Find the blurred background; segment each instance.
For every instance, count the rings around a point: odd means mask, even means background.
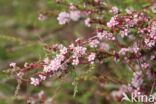
[[[71,22],[66,25],[58,25],[57,19],[57,14],[62,11],[65,11],[66,7],[64,7],[55,3],[55,0],[0,0],[0,80],[1,78],[0,85],[0,104],[27,104],[27,102],[20,97],[25,95],[30,96],[36,96],[39,92],[43,90],[48,98],[52,98],[54,103],[49,104],[115,104],[112,102],[108,102],[107,97],[108,90],[118,88],[112,84],[108,84],[105,89],[100,87],[105,82],[99,82],[101,83],[89,81],[80,81],[78,84],[78,93],[76,97],[73,97],[74,89],[75,88],[72,84],[73,81],[69,78],[58,80],[60,79],[50,79],[46,81],[38,87],[33,86],[25,83],[22,84],[19,93],[20,96],[16,97],[13,96],[14,92],[16,88],[17,84],[16,80],[7,74],[2,72],[2,70],[8,70],[10,62],[15,62],[18,66],[22,66],[26,62],[32,62],[37,61],[43,58],[46,54],[42,47],[45,44],[49,44],[49,45],[57,43],[61,43],[67,45],[74,41],[78,37],[85,38],[92,37],[84,34],[94,31],[94,28],[88,28],[84,26],[84,22],[81,20],[77,22]],[[139,9],[147,5],[154,0],[102,0],[111,3],[115,6],[119,7],[120,9],[124,9],[128,7],[136,9]],[[48,15],[46,21],[39,21],[38,18],[40,12],[46,12],[51,11],[51,15]],[[108,63],[106,63],[102,66],[97,66],[97,69],[100,70],[107,69]],[[76,3],[84,0],[63,0],[68,2],[72,2]],[[123,76],[128,76],[126,72],[121,68]],[[119,77],[120,77],[121,73],[119,71]],[[124,80],[129,80],[128,78]],[[115,66],[111,66],[112,68]],[[114,103],[119,104],[121,103]]]

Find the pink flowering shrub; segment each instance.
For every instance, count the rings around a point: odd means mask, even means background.
[[[59,77],[59,78],[72,71],[76,72],[77,74],[77,70],[75,70],[81,66],[97,66],[101,64],[110,69],[103,68],[101,73],[97,68],[95,73],[99,73],[94,80],[96,79],[101,83],[100,86],[104,86],[108,83],[112,83],[119,86],[116,90],[113,89],[109,91],[110,97],[117,101],[121,101],[123,97],[123,93],[130,95],[137,92],[148,96],[155,93],[156,81],[156,67],[155,63],[156,59],[156,17],[150,14],[154,13],[148,9],[150,8],[143,8],[140,10],[135,10],[128,8],[124,10],[121,10],[115,6],[106,3],[99,0],[90,1],[86,0],[81,5],[67,3],[60,0],[55,0],[60,5],[65,6],[70,9],[68,9],[59,13],[57,18],[59,25],[65,25],[71,22],[78,22],[82,21],[85,26],[94,30],[93,32],[89,33],[90,38],[86,39],[78,38],[73,43],[69,43],[69,45],[57,44],[49,45],[51,46],[45,45],[43,48],[51,54],[47,56],[44,59],[37,62],[31,63],[25,63],[24,67],[20,68],[15,63],[11,63],[10,67],[14,68],[18,71],[14,75],[17,79],[22,81],[27,82],[37,87],[44,81],[54,77]],[[116,73],[121,71],[123,71],[119,69],[124,66],[125,73],[130,73],[130,76],[123,76],[119,78],[115,75],[107,74],[113,71]],[[47,17],[39,14],[39,20],[44,21]],[[105,18],[104,12],[107,13],[109,18]],[[127,80],[124,80],[125,77],[128,77]],[[78,69],[84,71],[86,69]],[[74,81],[78,80],[75,77]],[[27,74],[31,72],[31,75]],[[103,75],[104,72],[107,75]],[[102,84],[102,79],[104,81]],[[113,78],[117,78],[113,80]]]

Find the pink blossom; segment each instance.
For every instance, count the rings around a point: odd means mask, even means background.
[[[51,62],[47,65],[44,65],[44,69],[43,70],[44,72],[48,72],[55,71],[62,67],[61,62],[64,61],[65,57],[64,55],[60,54],[55,56],[57,57],[50,61]]]
[[[62,25],[68,23],[70,21],[70,17],[69,13],[65,12],[62,12],[58,15],[57,20],[58,20],[60,25]]]
[[[49,64],[50,60],[49,57],[46,57],[43,61],[46,63],[44,64]]]
[[[42,99],[45,95],[44,91],[42,91],[38,93],[39,100],[40,99]]]
[[[105,39],[111,40],[115,40],[115,38],[112,33],[109,33],[105,35]]]
[[[47,16],[46,16],[43,14],[39,14],[38,19],[38,20],[42,21],[46,20]]]
[[[140,88],[135,88],[137,89],[132,89],[131,93],[134,97],[135,98],[139,97],[141,94]]]
[[[54,71],[58,70],[61,66],[61,61],[56,59],[55,59],[51,61],[50,64],[50,71]]]
[[[45,80],[46,78],[46,76],[40,74],[39,76],[41,80]]]
[[[99,40],[106,39],[111,40],[115,40],[115,38],[111,32],[103,31],[101,32],[97,32],[97,36]]]
[[[106,33],[107,32],[97,32],[97,36],[101,41],[103,39]]]
[[[71,20],[76,21],[78,21],[79,20],[81,16],[81,12],[77,10],[75,11],[70,11],[70,16]]]
[[[55,60],[64,61],[65,57],[64,55],[60,54],[61,55],[56,55],[56,56]]]
[[[112,7],[111,10],[108,11],[114,14],[117,14],[118,12],[119,11],[117,7]]]
[[[127,52],[132,52],[131,48],[121,48],[119,52],[119,54],[126,55]]]
[[[79,59],[77,58],[72,61],[72,65],[78,65],[79,63]]]
[[[16,63],[10,63],[10,67],[15,68],[16,68]]]
[[[142,63],[141,66],[143,69],[146,69],[150,67],[150,64],[148,63]]]
[[[117,16],[115,16],[111,18],[109,22],[107,22],[107,27],[111,28],[119,24],[119,22],[117,20]]]
[[[132,79],[131,84],[136,88],[140,88],[143,82],[142,76],[142,72],[134,72],[133,76],[134,75],[134,77]]]
[[[32,85],[36,86],[39,85],[40,82],[38,78],[35,78],[31,77],[30,80]]]
[[[132,54],[132,52],[137,53],[139,50],[140,49],[136,46],[134,47],[130,48],[132,47],[126,48],[121,48],[119,52],[119,54],[126,55],[127,52],[131,52]]]
[[[62,54],[66,54],[67,52],[67,48],[66,47],[62,47],[60,50],[61,55]]]
[[[48,65],[44,65],[43,71],[46,72],[50,72],[51,71],[51,67]]]
[[[74,47],[74,44],[70,44],[69,47],[70,49],[74,49],[75,45]]]
[[[87,47],[86,49],[86,47],[78,46],[74,48],[73,51],[73,57],[76,58],[74,57],[79,57],[85,54],[86,52]]]
[[[125,18],[124,22],[125,21],[126,22],[125,27],[126,28],[135,27],[133,26],[137,23],[133,21],[135,20],[131,19],[133,17],[130,18]]]
[[[91,53],[88,57],[88,61],[91,62],[93,62],[95,60],[96,54],[95,53]]]
[[[133,22],[134,24],[138,24],[140,22],[148,22],[148,18],[144,17],[143,14],[144,13],[137,13],[133,15]]]
[[[123,29],[125,30],[121,30],[120,33],[121,37],[123,38],[128,35],[129,30],[127,29]]]
[[[24,67],[29,67],[29,63],[25,62],[24,65]]]
[[[148,39],[150,38],[145,38],[144,42],[145,42],[148,47],[151,47],[155,45],[156,41],[154,40]]]
[[[95,40],[92,40],[89,42],[89,46],[92,48],[96,48],[99,44],[100,43],[97,39],[93,39]]]
[[[156,56],[152,55],[150,59],[150,60],[154,60],[156,57]]]
[[[132,14],[134,10],[132,9],[127,9],[129,8],[125,9],[126,13],[128,14]]]
[[[73,9],[77,9],[76,8],[71,2],[69,8],[73,10]]]
[[[139,51],[139,47],[133,47],[132,50],[134,53],[138,53]]]
[[[88,27],[91,27],[91,19],[89,18],[88,17],[85,21],[85,25]]]
[[[78,38],[74,41],[78,44],[82,43],[81,42],[81,39],[79,38]]]

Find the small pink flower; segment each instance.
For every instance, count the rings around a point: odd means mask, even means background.
[[[79,57],[85,54],[87,49],[86,47],[78,46],[74,48],[73,51],[73,58]]]
[[[81,42],[81,39],[79,38],[78,38],[74,41],[78,44],[82,43]]]
[[[95,53],[91,53],[88,57],[88,61],[91,62],[95,60],[96,54]]]
[[[73,10],[73,9],[77,9],[76,8],[71,2],[69,8]]]
[[[118,8],[116,7],[112,7],[112,9],[108,11],[114,14],[117,14],[118,12]]]
[[[81,12],[77,10],[78,11],[70,11],[70,19],[74,21],[78,21],[79,20],[81,16]]]
[[[136,88],[140,88],[143,83],[142,74],[142,72],[134,72],[134,77],[132,79],[131,84]]]
[[[132,14],[134,10],[130,9],[126,8],[128,9],[125,9],[126,13],[128,14]]]
[[[46,20],[47,16],[46,16],[43,14],[39,14],[38,19],[39,21],[43,21]]]
[[[131,49],[129,48],[121,48],[119,52],[119,54],[126,55],[127,52],[131,52]]]
[[[72,61],[72,65],[78,65],[79,63],[79,59],[77,58]]]
[[[26,62],[25,61],[24,66],[25,68],[30,66],[30,64]]]
[[[70,44],[69,47],[70,49],[74,49],[75,45],[74,47],[74,44]]]
[[[43,61],[46,63],[44,64],[49,64],[50,60],[49,57],[46,57]]]
[[[111,32],[104,31],[102,32],[97,32],[97,36],[99,40],[106,39],[111,40],[115,40],[115,38]]]
[[[147,69],[150,68],[150,64],[148,63],[142,63],[141,66],[143,69]]]
[[[123,38],[128,35],[129,30],[127,29],[123,29],[125,30],[121,30],[120,33],[121,37]]]
[[[55,60],[57,60],[61,62],[62,61],[64,61],[65,57],[63,54],[59,54],[58,56],[57,54]]]
[[[39,76],[41,80],[45,80],[46,78],[46,76],[40,74]]]
[[[11,62],[10,67],[15,68],[16,68],[16,63],[12,63]]]
[[[44,65],[43,71],[46,72],[50,72],[51,71],[51,67],[47,65]]]
[[[97,38],[98,36],[99,40],[102,40],[103,39],[105,35],[104,32],[97,32]]]
[[[58,15],[57,20],[58,20],[60,25],[62,25],[68,23],[70,21],[70,17],[69,13],[65,12],[62,12]]]
[[[44,98],[45,94],[44,91],[42,91],[38,93],[38,95],[39,99],[40,99]]]
[[[39,85],[40,82],[38,78],[35,78],[31,77],[30,80],[32,85],[36,86]]]
[[[66,47],[62,47],[60,50],[61,55],[62,54],[66,54],[68,52]]]
[[[117,16],[115,16],[111,18],[109,22],[107,22],[107,27],[111,28],[119,24],[119,22],[117,20]]]
[[[91,27],[91,19],[89,18],[88,17],[85,21],[85,25],[88,27]]]
[[[89,43],[89,46],[92,48],[96,48],[99,44],[100,43],[96,38],[95,40],[91,40]]]
[[[61,65],[61,61],[56,59],[55,59],[51,61],[49,67],[50,65],[50,71],[55,71],[59,69]]]

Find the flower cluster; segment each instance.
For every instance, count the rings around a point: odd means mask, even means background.
[[[114,14],[118,14],[118,10],[119,11],[117,7],[112,7],[112,9],[108,11]]]
[[[68,46],[64,46],[62,45],[56,44],[51,47],[47,46],[44,47],[48,52],[53,53],[53,56],[49,56],[40,62],[33,64],[25,64],[25,68],[20,68],[19,72],[25,73],[39,68],[44,69],[30,77],[27,81],[36,86],[42,81],[50,77],[55,76],[62,75],[70,70],[72,70],[80,65],[99,64],[108,58],[113,59],[110,64],[119,62],[119,63],[127,68],[133,76],[132,80],[128,84],[121,87],[119,91],[113,92],[112,93],[113,96],[116,96],[121,99],[123,97],[122,93],[127,92],[125,93],[138,92],[145,93],[148,95],[150,91],[145,87],[156,86],[155,80],[153,80],[156,76],[155,68],[154,63],[156,59],[156,22],[152,16],[147,16],[148,12],[144,11],[137,11],[129,9],[125,9],[124,11],[119,11],[118,7],[107,7],[107,4],[99,0],[95,0],[92,4],[85,2],[83,8],[78,8],[78,5],[68,4],[68,5],[59,1],[60,5],[65,5],[70,7],[69,12],[63,12],[59,13],[57,19],[60,25],[68,23],[72,20],[73,21],[77,21],[81,18],[86,26],[90,27],[95,24],[95,31],[89,34],[94,35],[88,39],[78,39],[73,43]],[[102,11],[106,11],[106,9],[109,13],[112,13],[112,17],[110,16],[110,21],[105,21],[101,18],[103,18]],[[85,5],[89,5],[97,8],[91,9],[87,9]],[[14,63],[9,64],[12,68],[16,68],[16,64]],[[102,8],[104,4],[107,9]],[[98,15],[99,18],[93,18]],[[82,18],[82,13],[84,14]],[[113,84],[114,81],[111,80]]]
[[[58,16],[57,20],[58,20],[60,25],[66,24],[67,23],[71,21],[69,20],[78,21],[79,20],[81,16],[81,12],[77,10],[73,10],[73,11],[68,12],[70,13],[65,12],[61,12]]]

